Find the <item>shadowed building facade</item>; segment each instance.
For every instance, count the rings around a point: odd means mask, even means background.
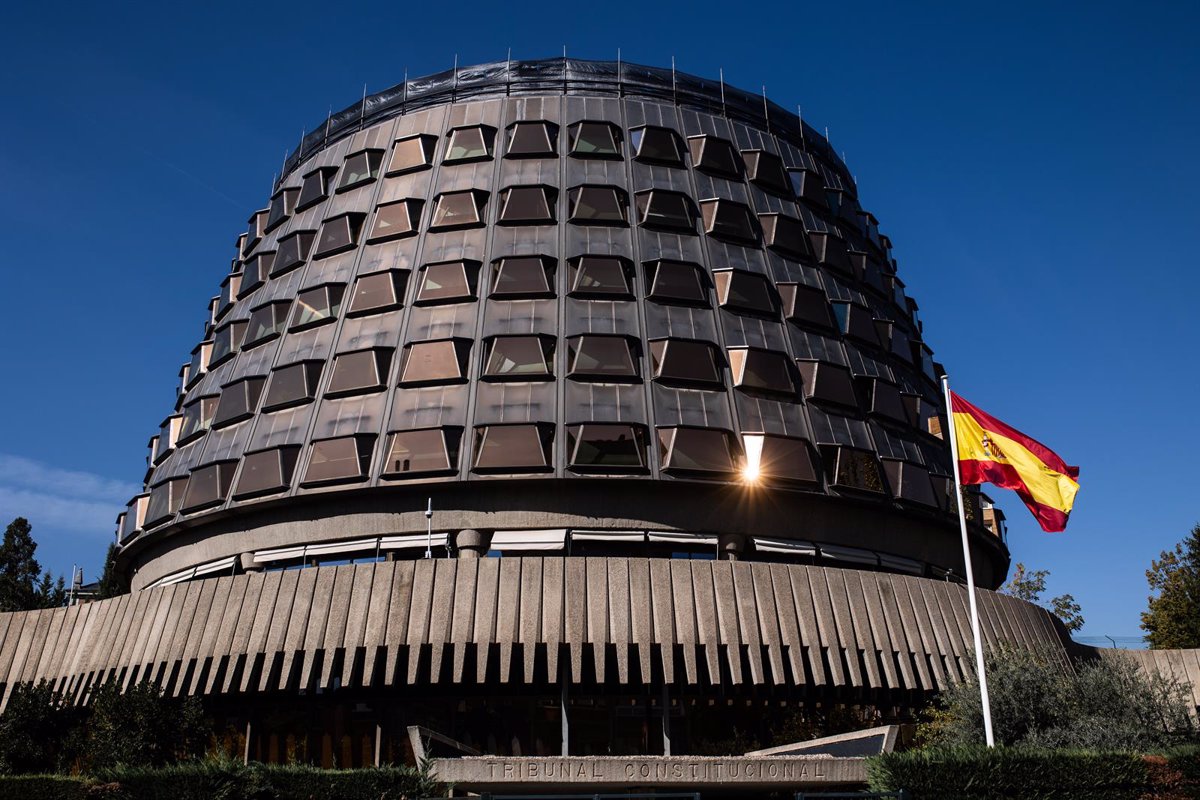
[[[135,591],[123,598],[54,611],[1,616],[0,676],[7,684],[48,676],[81,701],[100,680],[156,680],[174,694],[200,693],[229,732],[230,746],[255,758],[346,765],[409,758],[407,727],[417,724],[491,756],[738,754],[817,730],[901,720],[969,668],[971,645],[938,367],[875,218],[860,206],[853,178],[823,137],[778,106],[725,85],[637,65],[561,60],[491,64],[407,82],[335,115],[303,140],[244,236],[203,318],[202,336],[180,373],[177,401],[151,441],[144,490],[119,518],[120,563]],[[985,639],[1063,649],[1068,641],[1059,623],[1041,608],[985,591],[981,598]],[[1001,513],[975,491],[965,496],[980,584],[995,589],[1009,567]]]

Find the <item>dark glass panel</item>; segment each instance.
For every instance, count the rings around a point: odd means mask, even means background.
[[[819,263],[835,269],[843,274],[853,276],[854,273],[847,248],[843,240],[831,233],[811,232],[809,237],[815,257]]]
[[[437,137],[421,134],[412,136],[403,138],[395,141],[392,154],[387,169],[387,175],[393,175],[428,168],[432,163],[433,148]]]
[[[180,445],[197,438],[205,432],[211,425],[219,400],[218,394],[200,398],[183,407],[182,421],[177,443]]]
[[[599,297],[605,299],[632,299],[632,289],[629,282],[629,270],[626,261],[620,257],[612,256],[582,255],[571,260],[572,282],[571,296],[580,297]]]
[[[406,272],[400,270],[390,270],[359,276],[353,287],[347,313],[349,315],[360,315],[377,313],[400,307],[403,301]]]
[[[478,262],[456,261],[426,265],[421,272],[421,281],[415,302],[419,304],[472,301],[476,299],[475,282],[478,272]]]
[[[471,342],[463,340],[447,339],[412,343],[406,347],[404,363],[400,380],[401,385],[408,385],[457,382],[466,380],[465,365]]]
[[[692,263],[670,260],[660,260],[647,263],[647,275],[648,281],[647,298],[660,303],[677,303],[708,306],[709,302],[706,279],[701,267]]]
[[[875,346],[879,345],[878,335],[871,310],[867,307],[852,303],[835,301],[831,304],[841,332],[849,337]]]
[[[346,159],[338,186],[337,192],[347,191],[368,184],[378,178],[383,158],[383,151],[373,149],[352,154]]]
[[[392,350],[384,348],[376,348],[338,354],[334,360],[333,370],[326,395],[331,397],[376,391],[384,388],[388,371]]]
[[[264,209],[254,213],[248,220],[248,228],[246,236],[243,242],[241,252],[243,256],[247,254],[261,241],[263,234],[269,209]]]
[[[568,339],[570,369],[568,375],[573,378],[594,378],[603,379],[636,378],[638,374],[630,344],[630,340],[623,336],[605,335],[582,335]]]
[[[331,177],[336,172],[336,168],[323,167],[304,176],[296,206],[296,210],[303,210],[324,200],[329,194],[328,185]]]
[[[939,504],[929,472],[922,466],[909,462],[893,459],[883,459],[884,471],[896,499],[931,508],[938,508]]]
[[[620,132],[612,123],[593,121],[583,121],[570,126],[571,155],[579,157],[598,157],[621,158]]]
[[[553,296],[550,261],[544,257],[536,256],[515,256],[500,259],[494,263],[494,273],[491,293],[491,297],[508,299]]]
[[[232,480],[236,462],[221,462],[202,467],[191,472],[182,506],[184,513],[219,504],[227,497]]]
[[[460,429],[434,428],[429,429],[395,432],[390,435],[386,460],[383,471],[386,476],[401,477],[411,475],[450,472],[457,468],[458,443],[461,436]]]
[[[209,367],[212,349],[212,342],[202,342],[193,350],[191,360],[188,367],[186,382],[186,386],[189,388],[199,381]]]
[[[542,186],[515,186],[504,190],[501,194],[501,210],[498,222],[502,224],[553,224],[555,220],[553,212],[554,201],[552,191]]]
[[[789,175],[794,195],[799,199],[820,208],[825,208],[827,204],[824,182],[819,173],[807,170],[791,170]]]
[[[857,409],[858,403],[851,374],[846,367],[826,362],[802,359],[797,359],[797,365],[802,377],[802,383],[805,397],[811,401],[829,403]]]
[[[646,126],[631,131],[631,141],[636,160],[672,166],[683,166],[683,151],[679,136],[671,129],[654,126]]]
[[[734,470],[734,456],[728,432],[716,429],[688,427],[660,428],[658,432],[663,469],[671,472],[728,473]]]
[[[310,328],[334,320],[340,312],[346,288],[344,284],[328,284],[303,291],[298,294],[296,304],[290,320],[290,330],[296,330]]]
[[[413,199],[405,199],[378,206],[370,232],[367,238],[367,243],[379,243],[417,234],[420,218],[422,201]]]
[[[431,231],[444,230],[474,226],[482,224],[482,209],[485,199],[485,193],[474,190],[444,193],[437,198],[430,227]]]
[[[700,171],[732,179],[740,179],[742,162],[731,142],[717,137],[705,135],[690,137],[688,143],[692,158],[693,165]]]
[[[802,222],[790,216],[774,213],[760,215],[759,219],[763,232],[765,245],[785,256],[795,259],[806,257],[808,253],[808,242]]]
[[[841,446],[822,446],[822,460],[826,466],[828,483],[836,488],[856,490],[882,495],[886,490],[879,462],[874,453],[866,450]]]
[[[216,317],[220,318],[231,309],[234,302],[240,290],[241,282],[243,277],[242,274],[231,274],[224,279],[221,285],[221,290],[218,302]]]
[[[242,498],[284,491],[290,487],[299,453],[299,446],[286,446],[247,454],[244,459],[234,494],[234,498]]]
[[[495,130],[487,126],[475,126],[452,130],[450,134],[445,163],[485,160],[491,157],[495,134]]]
[[[216,330],[214,334],[214,341],[210,359],[210,365],[214,366],[221,363],[234,354],[241,345],[247,326],[247,321],[237,321],[228,324]]]
[[[737,270],[723,270],[712,273],[720,306],[732,310],[773,316],[776,312],[775,302],[770,282],[766,277],[758,274]]]
[[[644,471],[646,467],[645,434],[641,426],[607,423],[589,423],[567,426],[569,459],[568,466],[575,471]]]
[[[550,465],[549,455],[552,438],[552,427],[534,424],[500,425],[483,426],[476,429],[474,469],[478,471],[518,472],[547,470]]]
[[[300,193],[300,188],[288,188],[277,192],[272,198],[265,230],[269,232],[281,224],[294,213],[296,204]]]
[[[693,205],[689,197],[683,193],[657,189],[638,193],[636,199],[639,216],[639,223],[644,227],[695,234],[695,213]]]
[[[250,377],[224,387],[211,426],[217,428],[251,417],[256,409],[266,381],[265,377]]]
[[[528,380],[552,377],[553,373],[551,363],[553,351],[553,340],[548,337],[530,336],[497,336],[491,340],[485,365],[483,376],[489,378],[503,378]]]
[[[294,232],[283,238],[278,242],[278,251],[270,268],[270,275],[274,277],[285,273],[305,263],[316,237],[316,231],[306,230]]]
[[[804,439],[764,435],[759,468],[760,474],[769,479],[816,483],[820,481],[809,443]]]
[[[249,319],[243,348],[247,349],[280,335],[285,326],[291,303],[288,300],[269,304],[258,308],[253,311]]]
[[[541,121],[524,121],[515,123],[509,127],[506,154],[508,158],[530,158],[553,157],[556,153],[555,142],[557,138],[557,128],[552,123]]]
[[[860,380],[864,395],[863,406],[869,414],[878,415],[902,424],[908,424],[908,415],[898,388],[892,383],[874,378],[864,378]]]
[[[742,153],[746,169],[747,177],[751,182],[776,195],[787,196],[791,194],[791,186],[782,161],[779,156],[762,150],[749,150]]]
[[[242,279],[237,291],[239,299],[249,295],[263,284],[274,269],[275,260],[277,255],[275,251],[257,253],[243,265]]]
[[[145,529],[172,517],[180,510],[188,481],[188,477],[184,476],[171,479],[152,488],[150,493],[144,525]]]
[[[623,191],[613,186],[603,186],[583,185],[571,189],[569,195],[571,212],[569,221],[581,224],[626,224],[626,199]]]
[[[303,481],[305,485],[361,480],[369,475],[371,455],[375,436],[359,436],[330,439],[313,442]]]
[[[352,249],[356,246],[365,215],[352,213],[325,220],[320,231],[317,245],[313,257],[317,259],[323,258]]]
[[[747,206],[729,200],[716,199],[701,201],[701,210],[706,233],[717,238],[743,244],[757,244],[758,237],[754,215]]]
[[[310,401],[314,398],[324,363],[319,361],[311,361],[296,363],[275,369],[272,373],[263,407],[264,411],[272,411]]]
[[[782,300],[785,318],[793,322],[826,330],[834,329],[835,325],[828,299],[824,291],[817,287],[793,283],[778,283],[777,287]]]
[[[788,396],[795,396],[796,390],[788,356],[782,353],[754,348],[731,348],[728,352],[735,387]]]
[[[724,385],[715,347],[709,343],[689,340],[673,339],[662,339],[649,342],[652,364],[653,377],[661,382],[669,384],[698,385],[704,388],[719,388]]]

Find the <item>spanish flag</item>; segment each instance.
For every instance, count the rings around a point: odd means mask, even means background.
[[[1060,532],[1064,530],[1078,490],[1078,467],[1068,465],[1055,453],[1040,443],[991,416],[952,392],[951,403],[962,484],[991,483],[1000,487],[1014,490],[1037,519],[1045,532]]]

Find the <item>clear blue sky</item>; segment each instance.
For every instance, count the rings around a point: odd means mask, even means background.
[[[614,58],[666,66],[674,55],[680,69],[755,90],[765,83],[771,98],[828,131],[857,177],[862,201],[893,240],[902,276],[921,305],[926,334],[961,394],[1046,443],[1082,469],[1082,490],[1067,534],[1043,535],[1013,495],[995,491],[1009,515],[1013,559],[1051,570],[1050,591],[1075,593],[1088,619],[1084,635],[1136,635],[1147,591],[1143,571],[1153,556],[1183,537],[1200,516],[1200,494],[1189,488],[1200,448],[1195,315],[1200,279],[1195,232],[1200,215],[1200,63],[1198,3],[1105,3],[902,3],[622,3],[580,4],[313,3],[19,4],[9,7],[0,36],[4,89],[0,110],[0,261],[7,304],[0,321],[0,517],[29,516],[45,566],[66,573],[78,561],[94,579],[117,512],[142,478],[146,442],[171,407],[178,368],[200,337],[206,301],[217,289],[249,212],[264,205],[283,154],[326,113],[401,80],[461,63],[561,55]]]

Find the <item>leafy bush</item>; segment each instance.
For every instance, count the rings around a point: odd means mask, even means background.
[[[74,757],[74,736],[82,717],[81,711],[69,703],[46,681],[35,684],[20,684],[15,687],[5,712],[0,718],[0,773],[42,773],[62,770],[69,766]]]
[[[165,697],[157,686],[149,683],[135,684],[122,693],[117,683],[109,682],[100,688],[94,696],[88,721],[85,749],[88,763],[94,769],[122,766],[161,766],[203,755],[209,736],[208,729],[199,699],[192,696],[181,701]]]

